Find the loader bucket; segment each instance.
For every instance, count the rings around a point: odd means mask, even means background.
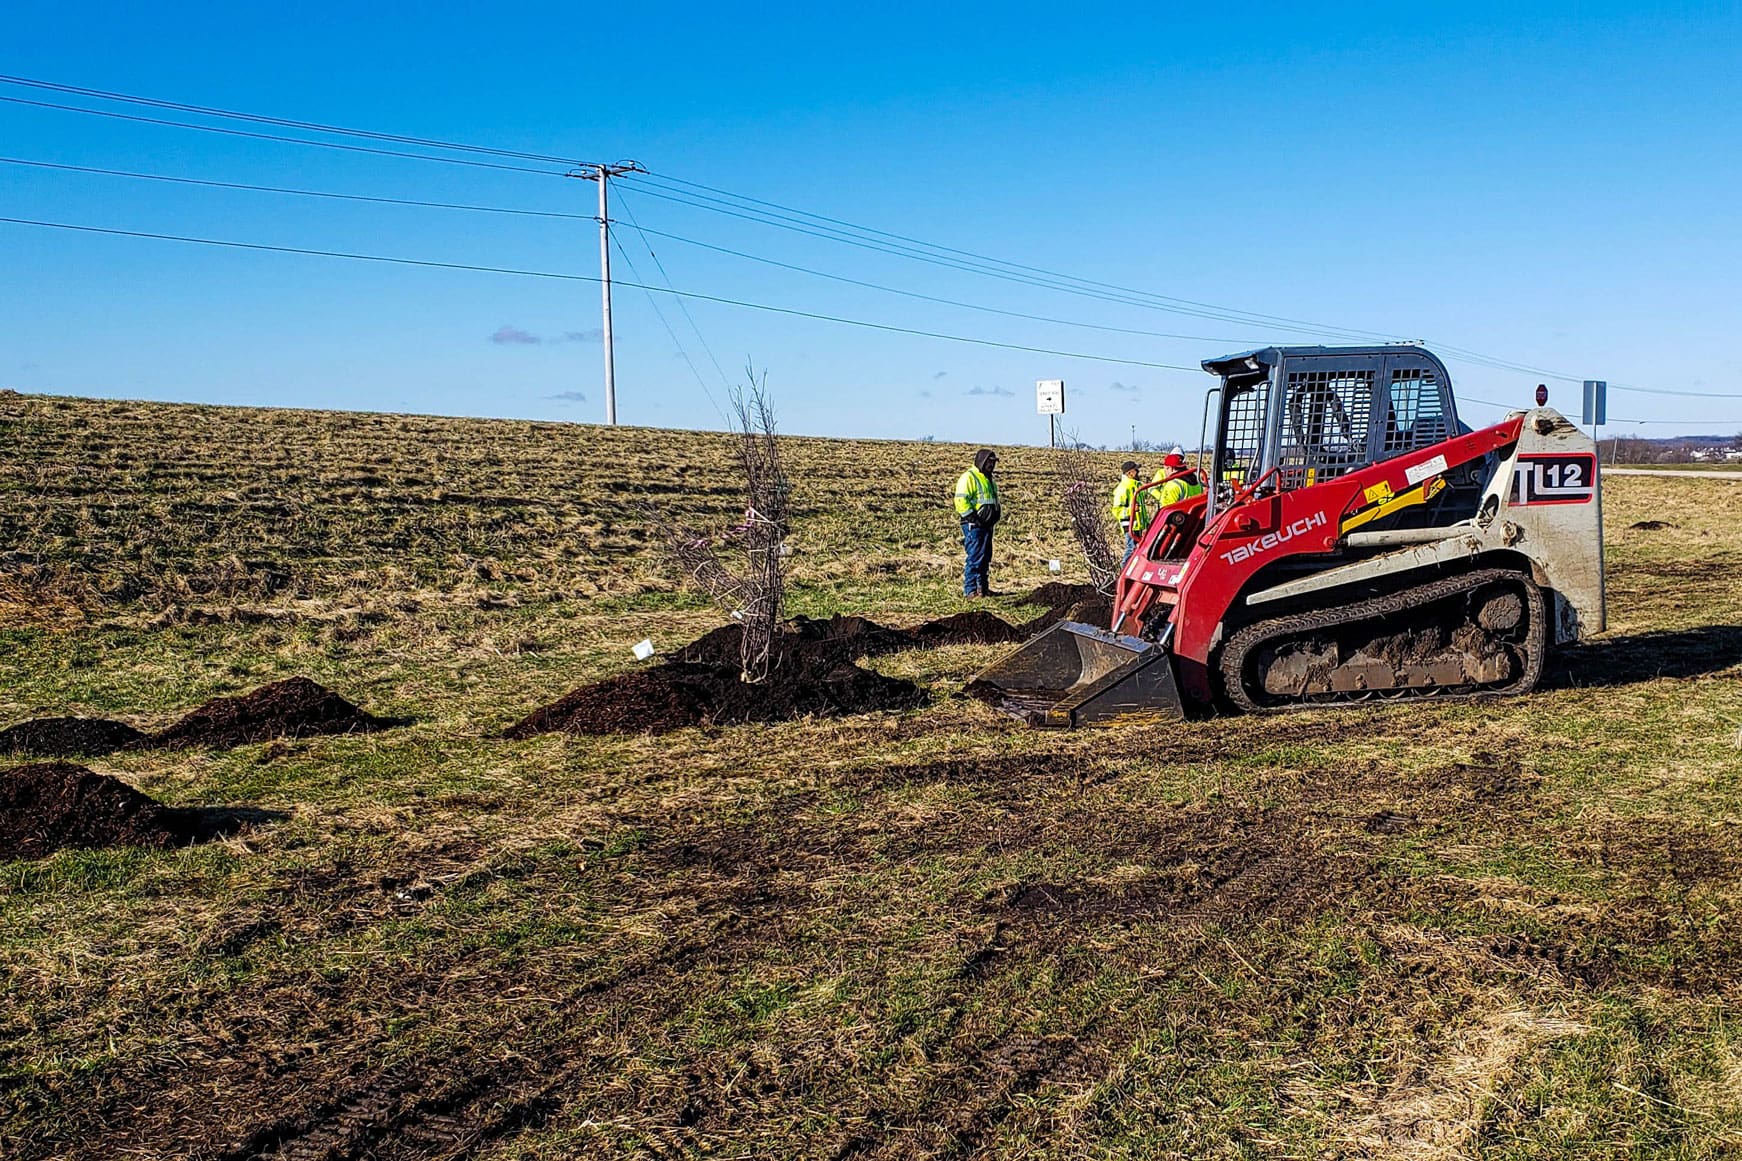
[[[1169,652],[1165,646],[1075,622],[1059,622],[1031,639],[1017,651],[980,673],[966,690],[1033,726],[1067,728],[1108,722],[1112,719],[1146,717],[1155,720],[1183,719],[1184,709],[1175,681]]]

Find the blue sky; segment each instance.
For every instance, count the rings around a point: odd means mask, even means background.
[[[182,102],[587,160],[636,158],[662,178],[697,183],[979,254],[1218,307],[1448,345],[1568,375],[1696,396],[1611,392],[1610,416],[1645,434],[1742,429],[1742,8],[1736,4],[1511,6],[1489,4],[1169,6],[823,6],[615,5],[429,6],[71,5],[25,0],[8,6],[0,73]],[[901,327],[1132,361],[1107,362],[947,342],[697,301],[660,302],[676,344],[640,290],[618,288],[616,319],[620,419],[657,426],[718,427],[725,383],[765,371],[786,431],[822,434],[1036,442],[1035,379],[1068,381],[1067,427],[1095,443],[1195,438],[1206,375],[1185,367],[1248,345],[1324,340],[1324,332],[1200,317],[1075,295],[857,248],[658,198],[671,185],[618,182],[618,238],[641,277],[658,281],[649,243],[678,289]],[[597,421],[603,416],[596,284],[358,263],[0,225],[0,386],[67,394]],[[578,219],[512,217],[199,188],[0,164],[0,216],[596,276],[595,187],[548,172],[523,174],[260,142],[0,102],[0,156],[212,180],[575,213]],[[1176,340],[1016,319],[825,280],[634,231],[627,214],[647,228],[841,276],[1018,313],[1187,337]],[[1467,421],[1483,422],[1528,399],[1540,376],[1449,358]],[[117,107],[0,85],[0,96]],[[1576,412],[1577,385],[1551,381],[1554,402]]]

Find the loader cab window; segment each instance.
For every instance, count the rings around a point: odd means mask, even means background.
[[[1443,405],[1441,384],[1432,369],[1419,368],[1392,368],[1390,376],[1388,404],[1385,410],[1385,423],[1380,459],[1387,459],[1399,454],[1441,442],[1455,433]]]
[[[1220,499],[1225,502],[1235,489],[1256,478],[1263,460],[1270,391],[1269,368],[1264,368],[1254,372],[1224,378],[1223,424],[1213,466],[1213,479]]]
[[[1340,369],[1332,370],[1290,370],[1287,375],[1288,392],[1283,423],[1283,446],[1279,463],[1280,485],[1284,490],[1302,487],[1355,470],[1369,463],[1369,426],[1372,410],[1375,373],[1372,369]]]

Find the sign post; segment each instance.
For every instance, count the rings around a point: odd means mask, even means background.
[[[1582,422],[1592,426],[1593,440],[1598,446],[1598,454],[1600,460],[1600,429],[1606,420],[1606,381],[1586,380],[1583,384]]]
[[[1064,389],[1065,385],[1063,380],[1039,380],[1037,384],[1037,413],[1048,416],[1049,430],[1049,447],[1057,447],[1056,416],[1063,414],[1065,410]]]

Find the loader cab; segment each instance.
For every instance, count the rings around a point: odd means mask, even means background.
[[[1369,347],[1270,347],[1203,362],[1203,367],[1222,380],[1212,479],[1216,482],[1214,508],[1224,508],[1246,485],[1263,479],[1259,495],[1311,486],[1415,449],[1436,444],[1462,431],[1445,366],[1420,346],[1400,344]],[[1446,503],[1479,502],[1479,489],[1469,496],[1452,481]]]

